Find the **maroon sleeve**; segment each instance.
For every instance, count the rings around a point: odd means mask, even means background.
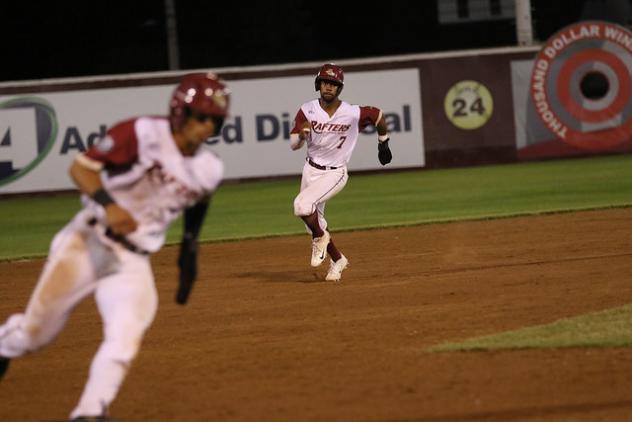
[[[360,110],[359,129],[361,130],[370,125],[375,126],[378,122],[381,112],[382,111],[378,108],[370,106],[360,106]]]
[[[304,124],[307,120],[301,108],[299,110],[294,120],[294,126],[292,130],[291,129],[291,133],[299,133],[302,128]]]
[[[136,118],[117,124],[108,130],[105,138],[100,140],[86,151],[85,155],[89,158],[103,163],[105,167],[116,167],[128,165],[137,161],[138,157],[138,141],[135,129]]]

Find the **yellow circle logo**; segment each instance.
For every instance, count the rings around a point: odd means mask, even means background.
[[[452,86],[446,95],[444,102],[444,109],[447,117],[454,125],[462,129],[470,130],[479,128],[487,122],[491,116],[493,111],[493,99],[488,89],[483,85],[476,81],[466,80],[459,82]]]

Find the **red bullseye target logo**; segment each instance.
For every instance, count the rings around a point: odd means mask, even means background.
[[[581,22],[565,28],[549,39],[536,57],[531,77],[530,92],[536,110],[546,127],[560,139],[573,146],[585,150],[607,150],[632,139],[632,48],[632,33],[623,27],[605,22]]]

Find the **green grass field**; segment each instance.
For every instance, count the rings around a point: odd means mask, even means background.
[[[441,170],[394,172],[369,175],[351,175],[347,187],[327,205],[327,216],[333,230],[339,231],[512,216],[632,205],[632,155],[615,156]],[[260,181],[223,185],[216,194],[200,238],[206,241],[261,237],[303,233],[303,225],[293,214],[293,199],[299,188],[299,176],[294,180]],[[3,199],[0,214],[1,227],[0,260],[43,256],[54,233],[60,229],[79,208],[78,194]],[[180,234],[179,221],[169,231],[168,242],[176,242]]]
[[[534,326],[487,336],[471,338],[461,342],[441,344],[428,349],[435,352],[450,351],[473,351],[515,349],[561,348],[582,347],[627,347],[632,346],[632,304],[626,306],[555,321],[549,324]]]
[[[333,230],[339,231],[524,215],[625,206],[632,205],[632,154],[602,157],[442,170],[394,172],[369,175],[352,175],[345,190],[327,205],[327,215]],[[216,194],[201,235],[202,239],[208,241],[250,238],[304,233],[303,225],[293,214],[293,198],[298,193],[299,181],[299,177],[293,180],[247,182],[223,185]],[[632,345],[632,307],[626,307],[554,322],[550,324],[437,346],[430,351],[479,350],[518,348],[598,347],[627,346]],[[78,194],[23,198],[3,198],[0,210],[1,231],[0,244],[0,260],[44,256],[51,238],[72,216],[79,208]],[[168,242],[176,242],[181,234],[179,221],[169,232]]]

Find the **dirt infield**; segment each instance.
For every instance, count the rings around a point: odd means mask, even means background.
[[[437,343],[543,323],[632,302],[632,208],[334,234],[336,242],[352,262],[341,283],[324,282],[324,267],[315,273],[309,266],[309,240],[302,236],[203,245],[201,279],[187,308],[174,305],[176,248],[167,248],[153,259],[161,301],[159,314],[110,413],[123,421],[313,420],[518,421],[593,421],[632,420],[632,349],[582,349],[428,354],[424,349]],[[59,339],[43,351],[15,361],[0,387],[0,421],[63,420],[77,401],[100,336],[100,324],[92,299],[79,306]],[[0,263],[0,319],[23,308],[43,262],[37,261]]]

